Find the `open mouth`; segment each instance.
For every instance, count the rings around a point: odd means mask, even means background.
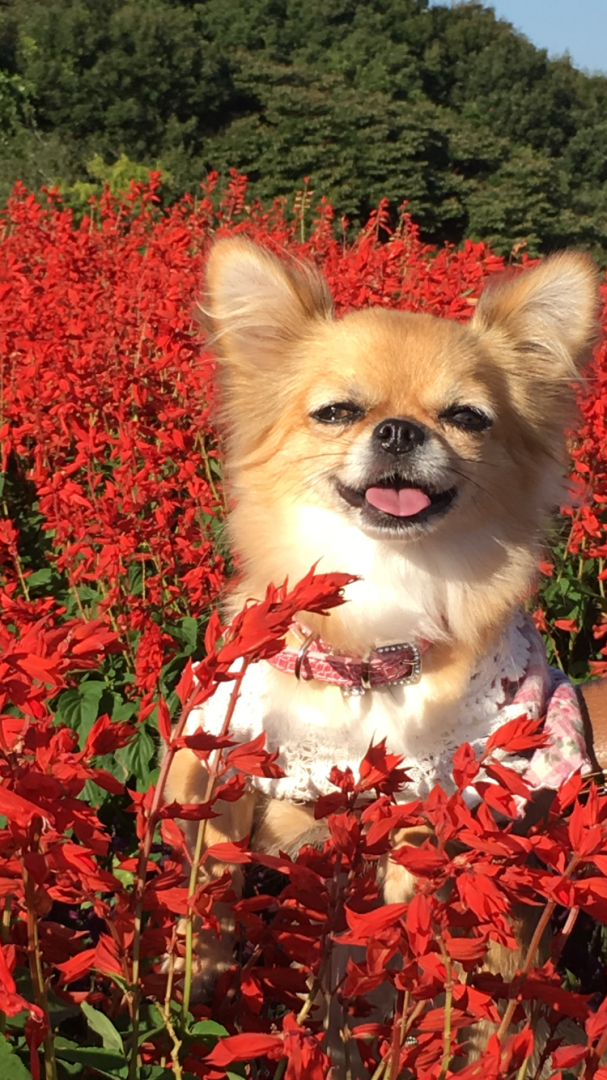
[[[340,495],[349,505],[361,509],[368,520],[378,527],[404,528],[423,523],[448,511],[457,495],[456,487],[440,491],[412,484],[401,477],[395,475],[384,478],[372,486],[360,489],[349,488],[337,480],[337,490]]]

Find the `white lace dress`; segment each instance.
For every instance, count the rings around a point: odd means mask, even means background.
[[[351,768],[356,778],[360,762],[370,745],[386,737],[388,752],[404,755],[403,765],[411,779],[401,796],[403,800],[426,796],[437,782],[449,792],[454,790],[451,775],[453,753],[464,741],[480,752],[490,734],[507,720],[524,712],[532,718],[538,718],[543,704],[540,695],[523,710],[516,704],[506,704],[513,699],[512,689],[520,685],[529,667],[530,641],[530,619],[520,611],[509,623],[493,649],[480,659],[470,681],[468,692],[448,719],[437,709],[434,719],[423,724],[403,721],[406,687],[387,687],[359,697],[343,697],[339,688],[322,686],[322,709],[311,706],[294,676],[279,675],[265,662],[252,665],[246,673],[229,731],[241,743],[266,732],[268,750],[280,750],[278,762],[286,774],[283,779],[252,778],[252,783],[272,797],[298,801],[310,801],[336,790],[328,778],[332,767]],[[233,683],[221,683],[212,699],[188,718],[187,733],[192,734],[200,727],[216,735],[221,730]],[[277,694],[277,676],[281,681]],[[521,769],[529,763],[521,760]]]

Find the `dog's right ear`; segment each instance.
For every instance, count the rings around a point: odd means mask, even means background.
[[[222,239],[213,246],[207,265],[205,297],[199,307],[199,317],[209,333],[210,342],[217,356],[270,371],[281,360],[287,347],[302,338],[315,320],[332,318],[332,303],[327,284],[321,274],[312,266],[283,261],[246,239]]]

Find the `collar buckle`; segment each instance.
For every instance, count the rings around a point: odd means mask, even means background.
[[[360,685],[342,686],[343,696],[363,696],[367,690],[372,690],[374,686],[371,681],[371,664],[373,655],[384,658],[396,653],[406,653],[406,661],[410,666],[409,672],[405,675],[378,685],[378,687],[416,684],[420,681],[422,673],[422,654],[418,645],[413,642],[402,642],[375,648],[368,653],[361,662]]]
[[[315,633],[313,632],[308,633],[301,645],[297,653],[295,662],[294,673],[299,682],[301,679],[301,670],[302,664],[308,652],[316,637]]]

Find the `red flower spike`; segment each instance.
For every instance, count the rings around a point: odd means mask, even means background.
[[[530,790],[515,770],[507,767],[496,761],[491,760],[485,764],[485,771],[488,776],[509,793],[513,795],[517,795],[526,800],[528,800],[531,794]]]
[[[346,919],[350,930],[340,937],[340,942],[344,944],[365,944],[368,938],[380,936],[382,932],[393,927],[397,921],[406,915],[408,904],[388,904],[376,910],[365,913],[358,913],[348,908],[345,911]]]
[[[345,808],[347,804],[347,796],[344,792],[338,791],[318,798],[314,807],[314,814],[315,820],[320,820]]]
[[[371,745],[361,763],[359,770],[360,779],[356,785],[355,790],[361,792],[369,791],[373,789],[382,794],[391,794],[400,789],[408,779],[406,772],[399,768],[403,757],[386,752],[386,740],[382,739],[377,745]]]
[[[555,803],[555,809],[557,813],[562,813],[569,808],[574,801],[578,798],[584,786],[584,781],[580,773],[576,771],[561,787],[557,793]]]
[[[242,797],[250,775],[278,776],[277,748],[193,731],[168,748],[219,761],[216,785],[208,803],[156,807],[154,787],[131,793],[138,835],[147,843],[154,823],[166,848],[139,859],[131,848],[122,855],[84,796],[89,781],[119,794],[129,761],[141,767],[135,738],[145,746],[164,671],[182,646],[201,647],[199,629],[226,584],[212,529],[225,513],[216,473],[214,365],[189,317],[211,239],[234,234],[262,240],[274,251],[312,258],[328,276],[338,314],[357,303],[421,310],[467,321],[484,281],[504,264],[480,243],[436,250],[424,244],[406,212],[396,229],[383,203],[352,244],[333,234],[330,207],[322,202],[308,239],[300,243],[300,220],[287,221],[280,206],[267,211],[247,199],[245,178],[233,173],[223,200],[212,195],[217,177],[206,178],[199,197],[164,208],[158,202],[158,175],[117,200],[108,191],[76,225],[53,191],[41,205],[20,186],[4,211],[0,328],[4,356],[2,456],[10,496],[12,469],[28,483],[42,529],[46,564],[87,618],[74,619],[34,575],[28,538],[34,519],[0,521],[0,805],[5,794],[10,821],[0,833],[0,895],[10,915],[0,985],[10,1039],[11,1017],[26,1008],[32,1072],[37,1075],[45,1018],[13,985],[12,965],[26,961],[26,907],[36,915],[44,979],[73,1005],[90,996],[98,1009],[125,1008],[111,988],[131,981],[138,889],[143,884],[140,992],[163,1001],[168,982],[160,961],[169,952],[177,961],[174,986],[178,995],[185,940],[175,927],[190,907],[205,932],[220,934],[217,903],[245,942],[244,963],[221,974],[215,1004],[230,1034],[216,1045],[229,1063],[215,1065],[204,1042],[191,1045],[179,1064],[203,1080],[220,1080],[231,1060],[283,1059],[285,1080],[324,1080],[330,1069],[315,1016],[295,1020],[328,952],[349,940],[365,949],[338,990],[370,1076],[393,1046],[393,1024],[366,1022],[366,993],[386,980],[419,1011],[397,1066],[422,1080],[436,1080],[443,1064],[445,949],[456,965],[451,1011],[451,1054],[458,1056],[456,1032],[483,1018],[495,1025],[499,999],[528,996],[548,1017],[571,1013],[593,1044],[604,1035],[604,1009],[590,1015],[583,997],[564,990],[548,965],[517,984],[477,970],[489,940],[512,947],[511,905],[556,900],[607,921],[605,832],[607,801],[578,776],[556,793],[548,817],[523,838],[496,818],[495,809],[513,813],[527,795],[523,780],[502,758],[543,744],[542,724],[522,717],[497,731],[479,762],[468,746],[453,761],[457,787],[477,786],[485,801],[471,811],[460,796],[435,788],[425,800],[396,806],[394,797],[405,780],[403,765],[383,744],[370,749],[359,772],[332,768],[333,794],[319,800],[314,813],[327,821],[329,836],[321,850],[306,846],[294,857],[248,852],[246,840],[210,846],[216,878],[203,873],[189,900],[184,830]],[[204,661],[186,663],[176,690],[182,709],[198,709],[222,681],[234,682],[238,661],[264,659],[281,647],[292,620],[343,603],[352,577],[316,574],[314,567],[301,583],[272,586],[225,628],[217,614],[207,621]],[[581,422],[571,442],[576,505],[565,509],[566,547],[584,581],[605,578],[606,432],[607,350],[599,344],[580,398]],[[607,671],[607,620],[592,614],[591,584],[575,616],[542,598],[533,619],[555,643],[578,630],[591,647],[594,672]],[[399,828],[434,831],[434,840],[390,851],[394,861],[416,876],[419,891],[408,904],[381,907],[376,870]],[[501,1042],[492,1037],[478,1062],[459,1070],[460,1080],[504,1080],[520,1071],[531,1043],[528,1029]],[[236,900],[230,871],[247,859],[286,875],[279,894]],[[101,921],[98,944],[53,920],[63,908]],[[167,1047],[152,1036],[139,1045],[144,1065],[158,1066]],[[554,1068],[573,1069],[583,1049],[551,1046]],[[169,745],[173,728],[164,702],[157,708],[160,737]],[[124,664],[134,672],[120,703],[115,674]],[[95,718],[95,707],[109,708],[113,697],[119,719]],[[562,876],[574,850],[581,863],[569,879]],[[570,572],[557,552],[553,580]],[[277,1004],[287,1009],[280,1034],[274,1027]],[[115,777],[111,763],[94,759],[116,753],[121,765]],[[512,1022],[525,1024],[522,1004]],[[93,970],[85,991],[78,979]]]
[[[282,1055],[284,1047],[283,1037],[253,1032],[221,1038],[206,1059],[207,1063],[219,1067],[224,1067],[237,1061],[248,1061],[255,1057],[262,1056],[269,1056],[273,1061]]]
[[[217,611],[213,611],[209,620],[205,633],[205,648],[206,654],[210,656],[214,654],[218,643],[222,635],[223,631]],[[180,695],[180,700],[184,701],[187,696],[182,687]],[[189,671],[191,672],[191,661],[188,662]]]
[[[355,856],[361,835],[359,822],[354,814],[344,813],[329,815],[328,824],[332,843],[336,851],[340,852],[348,860]]]
[[[95,721],[87,736],[83,752],[83,758],[88,761],[93,757],[113,753],[116,749],[128,745],[136,735],[136,730],[131,724],[124,722],[112,721],[108,715],[104,714]]]
[[[453,757],[452,775],[458,789],[462,790],[469,786],[478,774],[480,764],[477,760],[474,750],[468,743],[463,743],[457,750]]]
[[[163,698],[159,698],[157,703],[158,715],[158,727],[159,733],[164,743],[168,746],[171,741],[172,729],[170,714],[166,703]]]
[[[552,1067],[555,1069],[570,1069],[581,1063],[587,1056],[589,1051],[587,1047],[579,1046],[563,1046],[553,1052],[551,1056]]]
[[[429,842],[425,842],[420,848],[407,845],[391,851],[391,858],[400,865],[404,867],[417,876],[431,878],[442,873],[447,874],[450,865],[450,861],[446,854],[439,850]]]
[[[546,738],[542,731],[543,719],[537,720],[529,720],[524,716],[505,722],[488,738],[485,749],[485,755],[489,755],[494,750],[501,749],[511,753],[518,753],[522,751],[539,748],[545,745]]]
[[[433,939],[432,918],[432,912],[429,900],[422,893],[416,893],[409,904],[405,919],[408,937],[415,955],[420,956],[426,953]]]
[[[249,845],[249,838],[248,836],[239,841],[231,842],[220,842],[210,846],[206,851],[204,855],[204,859],[211,858],[224,862],[231,863],[246,863],[251,862],[251,855],[248,849]]]
[[[184,746],[196,752],[204,753],[206,755],[215,750],[228,748],[235,745],[234,740],[226,736],[216,736],[201,730],[189,736],[183,736],[175,740],[174,745],[178,748]]]
[[[27,827],[33,819],[37,818],[48,824],[53,824],[55,819],[49,811],[23,798],[15,792],[2,785],[0,789],[0,801],[1,813],[12,823],[21,828]]]
[[[30,1052],[30,1069],[33,1080],[40,1080],[41,1075],[38,1048],[44,1041],[49,1029],[48,1021],[41,1009],[35,1007],[30,1007],[30,1015],[25,1025],[25,1039]]]
[[[587,1019],[585,1025],[585,1030],[589,1040],[598,1040],[607,1030],[607,999],[604,999],[599,1008],[596,1012],[590,1014]]]
[[[265,750],[266,735],[263,731],[259,736],[247,743],[237,745],[226,754],[226,765],[230,768],[235,768],[248,775],[275,778],[284,777],[284,772],[276,763],[280,751],[269,752]]]
[[[224,783],[217,786],[215,790],[214,797],[216,801],[235,802],[242,797],[245,792],[247,783],[245,777],[241,772],[233,775]]]

